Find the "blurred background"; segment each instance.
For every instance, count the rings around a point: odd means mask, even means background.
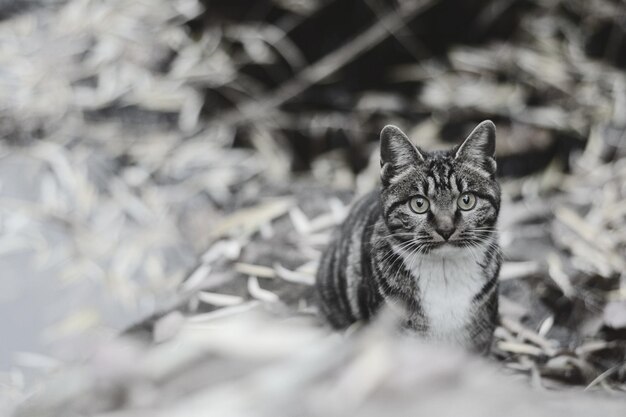
[[[506,262],[503,272],[503,325],[498,331],[498,358],[513,364],[512,368],[585,385],[610,368],[604,380],[623,386],[626,330],[626,228],[626,7],[621,0],[211,0],[1,0],[0,11],[0,377],[3,385],[18,390],[28,385],[29,378],[90,355],[94,348],[132,325],[153,331],[142,319],[176,309],[186,315],[255,299],[270,302],[278,300],[306,312],[312,306],[297,288],[310,286],[321,249],[354,195],[376,187],[378,175],[377,135],[384,124],[398,124],[425,150],[456,145],[482,119],[493,119],[498,129],[497,158],[505,196],[501,225]],[[553,360],[564,349],[577,360]]]

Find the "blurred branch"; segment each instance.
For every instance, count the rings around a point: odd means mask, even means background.
[[[258,99],[251,99],[239,105],[234,109],[214,117],[208,124],[217,124],[236,125],[241,123],[258,121],[269,116],[278,107],[304,91],[311,86],[325,79],[336,72],[359,56],[399,30],[410,20],[435,4],[438,0],[426,0],[417,2],[409,2],[401,9],[390,11],[383,16],[373,25],[347,43],[339,47],[315,63],[303,70],[296,76],[265,96]]]

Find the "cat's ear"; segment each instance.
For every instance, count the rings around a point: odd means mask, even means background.
[[[496,171],[495,152],[496,128],[494,123],[489,120],[485,120],[476,126],[474,129],[464,141],[457,149],[455,155],[455,159],[462,160],[474,161],[482,165],[484,169],[493,174]]]
[[[423,156],[415,146],[411,143],[409,139],[398,127],[391,125],[387,125],[382,130],[380,134],[381,177],[385,183],[403,171],[410,166],[418,163],[424,160]]]

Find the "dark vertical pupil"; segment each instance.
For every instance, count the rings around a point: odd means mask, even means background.
[[[470,198],[469,200],[469,195],[468,197],[467,195],[463,197],[463,201],[465,204],[469,204]]]
[[[417,202],[418,207],[421,207],[423,205],[423,201],[420,199],[418,199]]]

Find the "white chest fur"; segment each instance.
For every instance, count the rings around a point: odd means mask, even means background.
[[[416,255],[412,257],[405,252],[401,255],[405,260],[406,265],[410,266],[413,276],[417,281],[420,294],[421,307],[429,324],[428,336],[434,340],[464,344],[468,342],[466,333],[464,329],[472,317],[472,303],[473,299],[483,286],[485,281],[480,267],[474,258],[469,254],[456,248],[449,251],[426,255]]]

